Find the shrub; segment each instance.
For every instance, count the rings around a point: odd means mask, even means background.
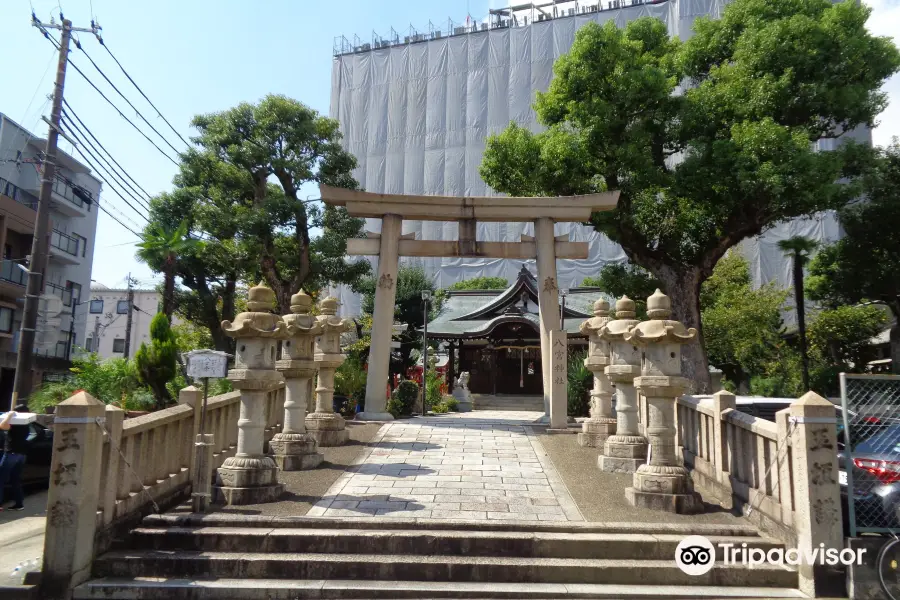
[[[150,326],[151,346],[142,343],[135,356],[134,362],[140,382],[152,390],[159,407],[164,407],[172,402],[172,396],[167,385],[177,374],[177,351],[176,338],[170,327],[169,322],[165,314],[159,312],[152,320]]]
[[[395,397],[391,397],[388,402],[387,406],[387,410],[395,419],[399,418],[404,415],[403,410],[403,405],[401,401]],[[407,415],[410,413],[406,413]]]
[[[584,365],[586,352],[577,352],[569,357],[567,373],[568,377],[567,385],[568,415],[573,417],[588,416],[589,410],[588,393],[592,386],[593,375]]]
[[[419,386],[414,381],[408,380],[403,380],[398,386],[392,394],[391,399],[399,402],[398,410],[400,415],[405,416],[412,414],[417,400],[419,396]]]
[[[449,409],[447,405],[442,403],[439,403],[431,407],[431,412],[438,414],[448,413],[450,409]]]
[[[443,396],[443,392],[444,380],[442,375],[438,373],[435,367],[436,361],[432,359],[429,361],[430,365],[429,369],[426,373],[425,379],[426,399],[427,404],[433,406],[440,403]]]
[[[454,412],[458,412],[458,399],[451,397],[445,397],[441,404],[447,407],[450,411]]]

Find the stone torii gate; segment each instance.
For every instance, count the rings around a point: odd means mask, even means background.
[[[615,209],[619,191],[568,197],[453,197],[418,195],[382,194],[338,188],[320,184],[321,199],[328,205],[344,207],[352,217],[383,219],[381,234],[369,233],[367,238],[354,238],[347,241],[347,255],[375,255],[379,257],[364,412],[357,415],[360,420],[392,420],[386,410],[385,387],[388,379],[390,351],[398,269],[400,256],[431,257],[462,257],[536,259],[538,274],[541,348],[545,411],[549,411],[551,381],[550,332],[560,328],[556,259],[584,259],[588,257],[588,242],[569,242],[566,236],[554,236],[554,222],[587,222],[592,212]],[[475,240],[477,221],[512,222],[534,222],[535,236],[522,236],[521,242],[488,242]],[[400,235],[403,220],[455,221],[459,222],[459,241],[415,240],[412,234]]]

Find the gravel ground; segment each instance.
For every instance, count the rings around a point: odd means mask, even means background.
[[[372,423],[349,421],[347,423],[350,439],[344,446],[324,448],[318,450],[325,458],[322,464],[316,469],[305,471],[279,472],[279,481],[285,484],[286,491],[278,502],[256,505],[246,505],[231,507],[214,506],[214,512],[221,512],[273,516],[303,516],[327,491],[338,478],[355,460],[381,427],[381,423]],[[181,505],[171,512],[182,512],[191,510],[189,505]]]
[[[578,445],[576,435],[540,435],[538,439],[547,452],[573,498],[587,521],[596,522],[652,522],[734,524],[744,522],[741,517],[734,515],[717,505],[706,503],[707,512],[700,515],[678,515],[633,507],[625,500],[624,489],[632,484],[631,474],[616,474],[601,472],[597,465],[598,450],[594,448],[586,448]]]

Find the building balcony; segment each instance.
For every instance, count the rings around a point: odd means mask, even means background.
[[[47,282],[45,285],[45,294],[54,295],[61,299],[64,306],[71,306],[72,290],[70,289],[53,283]]]
[[[73,217],[87,217],[91,209],[91,204],[94,200],[89,192],[80,187],[71,185],[63,180],[57,179],[54,183],[51,195],[51,201],[54,209],[63,214]]]
[[[27,283],[28,275],[12,261],[4,260],[0,265],[0,296],[16,299],[24,296]]]
[[[69,265],[76,265],[81,263],[81,240],[77,238],[54,229],[51,234],[50,249],[50,258],[61,263]]]

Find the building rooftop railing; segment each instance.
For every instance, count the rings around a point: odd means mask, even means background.
[[[392,28],[386,36],[382,36],[373,31],[371,41],[354,34],[352,41],[343,35],[334,37],[333,56],[339,56],[349,54],[369,52],[376,49],[413,44],[454,36],[485,32],[490,30],[529,26],[534,23],[586,14],[616,10],[636,6],[662,4],[670,0],[548,0],[544,2],[534,2],[495,9],[491,9],[486,21],[479,22],[467,17],[465,22],[456,23],[448,17],[446,27],[429,22],[427,31],[419,31],[412,27],[402,35]]]

